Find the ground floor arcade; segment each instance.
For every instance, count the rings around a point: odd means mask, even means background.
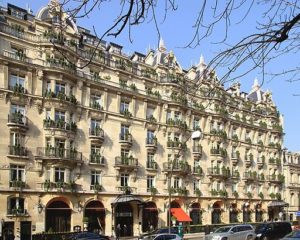
[[[25,193],[19,194],[1,194],[1,202],[9,204],[0,204],[0,212],[4,212],[8,213],[1,219],[1,232],[5,240],[12,234],[25,240],[30,239],[30,233],[51,232],[65,232],[77,230],[85,230],[101,232],[107,235],[114,235],[116,231],[116,226],[120,226],[120,236],[127,236],[138,235],[153,229],[166,226],[175,219],[176,224],[181,221],[185,221],[192,225],[202,224],[204,225],[225,223],[246,222],[258,222],[266,220],[273,220],[282,213],[284,216],[289,216],[286,207],[279,203],[272,203],[272,201],[248,200],[224,199],[192,198],[187,198],[173,197],[169,208],[169,199],[166,197],[154,196],[138,196],[129,194],[115,195],[104,195],[98,194],[92,195],[55,193],[51,194],[39,195],[29,195]]]

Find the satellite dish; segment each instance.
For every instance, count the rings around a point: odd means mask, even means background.
[[[192,133],[192,134],[191,138],[194,139],[200,139],[202,135],[202,132],[199,130],[195,131]]]

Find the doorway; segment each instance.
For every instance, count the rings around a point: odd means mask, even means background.
[[[31,222],[29,221],[22,221],[21,223],[21,227],[20,225],[21,229],[20,233],[21,237],[21,240],[31,240]]]
[[[55,201],[54,201],[47,206],[46,211],[46,231],[59,232],[69,232],[71,228],[71,210],[68,204],[63,201],[59,200]]]
[[[119,223],[121,228],[120,232],[120,236],[123,237],[129,236],[133,236],[133,211],[132,206],[128,203],[118,203],[116,207],[115,214],[115,225],[116,227]]]

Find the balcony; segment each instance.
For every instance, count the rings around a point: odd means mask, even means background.
[[[204,176],[204,174],[203,169],[199,166],[194,166],[193,169],[193,175],[197,176],[201,176],[199,177]]]
[[[213,148],[210,150],[210,154],[212,158],[213,156],[213,160],[222,161],[224,161],[227,156],[227,152],[226,149],[220,148]]]
[[[25,216],[29,216],[27,210],[25,209],[17,208],[17,209],[15,208],[13,209],[8,209],[7,211],[7,215],[10,216],[21,217]]]
[[[222,130],[212,129],[210,132],[212,138],[216,141],[223,141],[223,142],[227,141],[227,134],[225,130]]]
[[[155,152],[157,148],[157,138],[155,137],[151,138],[146,138],[146,147],[148,151]]]
[[[27,149],[24,147],[20,145],[11,145],[7,147],[9,148],[9,149],[8,156],[9,157],[17,157],[28,158],[28,156]]]
[[[211,178],[218,178],[225,179],[229,178],[231,174],[230,173],[230,169],[228,168],[222,167],[224,168],[214,167],[212,168],[208,168],[207,175],[208,176]]]
[[[281,160],[279,158],[275,158],[271,157],[270,159],[269,157],[269,165],[272,165],[281,166]]]
[[[13,59],[20,62],[27,63],[32,63],[32,59],[28,58],[25,53],[21,51],[16,53],[11,51],[8,51],[3,49],[3,56],[7,58]]]
[[[253,172],[249,171],[247,172],[245,172],[243,178],[245,181],[256,181],[258,180],[258,176],[257,172]]]
[[[101,166],[105,165],[104,157],[102,156],[100,155],[102,154],[96,153],[92,153],[94,154],[90,154],[90,159],[89,164],[94,165],[103,165]]]
[[[129,133],[125,133],[127,134],[120,134],[119,137],[119,142],[121,146],[121,147],[129,149],[127,148],[131,148],[133,140],[132,142],[132,135]]]
[[[134,156],[117,156],[115,159],[115,163],[114,167],[116,168],[123,169],[133,170],[138,168],[138,159],[133,157]]]
[[[163,163],[163,171],[168,173],[172,172],[174,174],[179,174],[183,175],[190,174],[191,172],[191,166],[185,161],[177,161],[179,162],[174,162],[172,165],[172,162],[167,162]]]
[[[257,164],[257,165],[259,169],[262,169],[265,164],[265,157],[264,156],[259,158],[258,157]]]
[[[251,154],[246,154],[245,157],[245,165],[246,167],[250,167],[252,165],[253,161],[253,154],[249,153]]]
[[[183,196],[188,196],[189,194],[189,190],[185,188],[187,187],[172,187],[169,189],[169,193],[170,191],[172,195]]]
[[[68,149],[56,147],[48,146],[46,147],[38,147],[37,150],[37,156],[35,156],[36,159],[47,160],[53,161],[52,160],[62,161],[66,163],[75,163],[82,162],[82,153],[74,149]]]
[[[22,190],[24,188],[25,188],[26,185],[24,181],[20,180],[11,180],[9,183],[9,187],[12,188]]]
[[[95,101],[91,101],[90,103],[90,107],[96,110],[102,111],[103,109],[103,108],[100,104],[99,102]]]
[[[234,179],[239,179],[240,177],[240,172],[238,170],[234,170],[231,175],[231,178]]]
[[[202,154],[202,146],[200,145],[194,145],[192,149],[192,155],[193,153],[194,160],[199,160],[201,158]]]
[[[46,92],[44,94],[45,97],[49,99],[55,98],[56,99],[60,101],[61,102],[66,102],[76,105],[78,102],[76,98],[73,94],[71,94],[68,96],[63,92],[53,92],[50,90],[46,90]]]
[[[26,131],[28,128],[27,121],[27,117],[26,117],[22,114],[20,112],[16,112],[8,115],[8,119],[7,126],[11,128],[13,130],[19,130]]]
[[[157,162],[153,161],[147,161],[146,170],[151,171],[157,171],[158,170],[158,166]]]
[[[104,142],[104,132],[100,127],[96,127],[94,128],[90,128],[89,131],[89,137],[92,143],[101,144]]]
[[[212,189],[211,192],[211,196],[214,197],[227,198],[228,196],[228,192],[225,190],[220,190]]]
[[[50,190],[55,190],[61,192],[67,190],[71,191],[72,192],[76,192],[78,188],[78,183],[77,185],[74,181],[70,183],[69,183],[62,181],[50,182],[50,180],[46,180],[46,181],[42,183],[43,190],[44,189],[47,193]]]
[[[176,131],[178,129],[184,130],[187,130],[188,128],[188,127],[185,121],[184,121],[180,119],[174,119],[170,118],[166,120],[166,124],[170,127],[175,127]]]
[[[168,149],[179,150],[186,150],[187,146],[185,145],[187,144],[178,140],[168,140],[167,143],[167,147]]]
[[[268,180],[270,183],[283,184],[285,182],[285,178],[284,175],[280,174],[276,175],[277,174],[273,174],[268,176]]]
[[[52,135],[68,138],[74,138],[77,130],[77,124],[74,122],[72,122],[68,123],[61,119],[53,120],[49,118],[45,119],[44,118],[43,125],[45,131],[45,135],[50,136],[54,136]]]
[[[94,184],[96,185],[90,185],[90,190],[94,190],[95,193],[101,192],[103,189],[102,185],[98,184]]]

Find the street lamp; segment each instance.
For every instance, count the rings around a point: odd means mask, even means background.
[[[178,158],[181,151],[182,151],[182,147],[178,152],[175,157],[176,158],[172,160],[171,165],[171,169],[168,180],[168,184],[169,198],[168,215],[168,219],[169,235],[171,232],[171,196],[171,181],[173,172],[174,164],[174,160]],[[193,132],[192,131],[191,137],[193,140],[200,139],[201,139],[202,135],[202,131],[199,129]],[[186,139],[185,143],[187,142],[189,138]]]

